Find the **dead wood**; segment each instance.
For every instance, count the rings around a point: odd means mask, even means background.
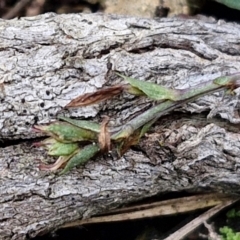
[[[92,106],[69,110],[62,109],[71,100],[83,93],[91,92],[123,81],[113,71],[118,71],[125,75],[143,79],[174,88],[185,88],[207,80],[240,71],[240,30],[239,25],[222,21],[183,19],[141,19],[132,17],[95,14],[83,14],[57,15],[50,13],[35,17],[0,21],[0,113],[0,136],[2,143],[0,158],[0,239],[25,239],[54,229],[63,224],[109,210],[124,204],[162,193],[185,190],[190,191],[206,190],[239,193],[240,177],[240,144],[238,107],[239,103],[239,90],[234,96],[219,92],[203,97],[192,103],[183,106],[173,113],[159,120],[137,146],[129,151],[120,159],[113,153],[99,157],[63,176],[57,176],[39,171],[38,166],[40,161],[52,160],[43,150],[31,146],[39,135],[32,131],[32,125],[53,121],[58,114],[100,121],[103,114],[110,117],[109,126],[120,126],[153,105],[151,101],[126,95]]]

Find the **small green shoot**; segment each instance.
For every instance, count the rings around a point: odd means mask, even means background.
[[[221,235],[222,240],[240,240],[240,233],[238,232],[234,232],[233,229],[230,228],[226,226],[223,227],[219,229],[219,230],[222,236]]]
[[[228,211],[227,214],[227,218],[233,218],[240,217],[240,211],[236,211],[236,209],[232,209]]]

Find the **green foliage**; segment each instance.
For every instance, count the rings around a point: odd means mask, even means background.
[[[222,234],[221,238],[223,239],[221,240],[240,240],[240,233],[237,233],[233,231],[234,230],[226,226],[223,226],[225,227],[219,229],[220,233]]]
[[[191,14],[195,14],[196,10],[197,10],[201,9],[204,5],[206,1],[207,0],[187,0],[187,4],[190,8],[191,10]],[[215,1],[220,3],[228,7],[233,9],[240,10],[240,1],[238,0],[215,0]]]
[[[233,218],[240,217],[240,211],[236,211],[236,209],[232,209],[228,211],[227,214],[227,218]]]
[[[235,9],[240,10],[240,1],[238,0],[214,0],[216,1],[227,6],[227,7]]]
[[[219,229],[219,230],[221,234],[221,238],[224,240],[240,240],[240,233],[238,232],[236,232],[231,228],[227,226],[225,226]],[[228,211],[226,215],[228,219],[228,223],[230,219],[234,219],[235,218],[240,217],[240,211],[236,211],[236,209],[232,209]]]

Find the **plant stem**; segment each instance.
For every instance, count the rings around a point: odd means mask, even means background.
[[[219,78],[199,84],[191,88],[187,89],[181,90],[181,94],[178,100],[176,101],[167,100],[151,108],[145,112],[133,119],[122,127],[122,129],[116,133],[112,135],[111,139],[116,140],[127,138],[132,134],[138,129],[144,125],[152,120],[153,124],[157,119],[173,110],[178,107],[199,97],[218,90],[226,88],[235,88],[239,86],[240,80],[240,74],[231,76]]]

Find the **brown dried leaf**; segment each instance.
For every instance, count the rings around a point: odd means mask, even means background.
[[[104,118],[101,124],[100,132],[99,135],[98,140],[101,151],[104,152],[106,151],[107,152],[110,150],[111,146],[111,137],[107,126],[109,121],[109,117],[108,116],[104,116]]]
[[[131,135],[127,138],[122,141],[118,146],[118,152],[119,156],[121,156],[128,151],[129,148],[134,145],[137,145],[139,141],[139,139],[141,135],[141,131],[138,130],[136,131]]]
[[[121,93],[124,89],[125,88],[124,85],[117,85],[107,88],[98,90],[98,91],[91,93],[87,93],[80,96],[72,100],[71,101],[71,102],[66,105],[65,108],[67,108],[85,106],[97,103],[101,101],[109,99]]]
[[[51,164],[45,164],[43,163],[39,165],[39,169],[42,170],[54,171],[64,166],[66,163],[74,154],[72,154],[68,156],[60,156],[55,163]]]
[[[58,169],[66,162],[64,157],[62,156],[60,156],[56,162],[52,164],[46,164],[42,163],[39,165],[39,169],[42,170],[44,170],[53,171]]]

